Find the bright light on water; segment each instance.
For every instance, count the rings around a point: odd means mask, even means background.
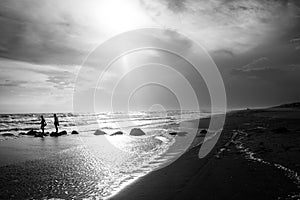
[[[76,198],[97,197],[106,198],[118,192],[122,188],[165,163],[169,159],[179,154],[168,152],[175,141],[175,137],[169,135],[169,131],[176,131],[180,121],[205,117],[205,113],[187,111],[182,113],[178,111],[165,111],[161,113],[150,111],[146,112],[120,113],[77,114],[65,113],[58,114],[60,122],[60,129],[69,131],[80,130],[78,135],[69,135],[56,138],[51,137],[39,138],[19,136],[18,132],[26,132],[32,128],[38,130],[40,126],[40,114],[23,114],[1,115],[0,134],[11,133],[16,137],[1,136],[0,149],[12,148],[16,151],[6,151],[9,155],[0,155],[3,165],[17,163],[8,168],[0,166],[3,176],[1,180],[8,181],[15,180],[11,184],[20,189],[14,193],[32,191],[25,195],[31,198]],[[110,134],[119,131],[119,122],[131,120],[128,130],[138,127],[145,131],[146,135],[137,137],[129,136],[129,131],[117,136],[102,135],[98,136],[93,134],[98,128]],[[48,124],[45,131],[54,131],[52,114],[43,114]],[[96,123],[92,122],[96,118]]]

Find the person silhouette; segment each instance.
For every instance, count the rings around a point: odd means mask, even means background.
[[[56,130],[56,134],[58,132],[58,128],[59,124],[58,117],[57,118],[56,114],[54,114],[54,125]]]
[[[41,116],[41,126],[43,136],[44,134],[44,128],[47,124],[42,114]]]

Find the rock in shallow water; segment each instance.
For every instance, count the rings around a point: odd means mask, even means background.
[[[118,131],[114,133],[109,136],[123,135],[123,132],[122,131]]]
[[[25,134],[28,135],[35,136],[37,133],[37,131],[35,131],[32,129]]]
[[[94,134],[95,135],[106,135],[106,132],[100,130],[96,130]]]
[[[58,133],[54,132],[51,132],[50,135],[51,137],[55,137],[59,136]]]
[[[74,130],[70,133],[73,134],[80,134],[76,131]]]
[[[57,133],[56,132],[52,132],[50,135],[50,136],[55,137],[63,135],[67,135],[67,132],[66,131],[62,131]]]
[[[67,135],[67,131],[62,131],[58,133],[61,135]]]
[[[130,135],[135,136],[139,136],[146,135],[144,131],[143,131],[139,128],[134,128],[130,131]]]

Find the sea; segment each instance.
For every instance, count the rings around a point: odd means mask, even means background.
[[[153,111],[125,112],[81,113],[56,113],[60,122],[59,131],[65,130],[68,134],[64,136],[38,138],[21,134],[33,130],[40,131],[40,116],[43,115],[47,124],[44,131],[50,133],[55,130],[53,123],[53,113],[0,114],[0,172],[1,185],[0,198],[18,199],[23,197],[27,199],[49,199],[53,198],[70,199],[106,199],[112,196],[131,183],[162,165],[168,160],[166,152],[176,143],[176,138],[168,133],[178,131],[181,122],[208,117],[209,113],[197,111],[183,111],[172,110],[163,112]],[[134,128],[139,128],[147,134],[141,136],[131,136],[130,131]],[[97,130],[105,131],[106,135],[94,135]],[[109,136],[118,131],[122,131],[124,135]],[[69,134],[74,130],[79,131],[78,135]]]

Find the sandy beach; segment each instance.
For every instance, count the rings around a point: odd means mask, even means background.
[[[42,138],[26,137],[2,141],[0,148],[1,170],[0,177],[1,181],[0,199],[47,199],[51,198],[74,199],[90,198],[95,199],[109,198],[114,200],[119,199],[208,199],[299,199],[300,189],[300,179],[299,175],[300,169],[299,155],[300,139],[300,108],[283,108],[235,111],[228,113],[223,131],[215,147],[205,158],[199,159],[198,154],[204,134],[197,134],[189,150],[174,162],[167,166],[158,170],[151,171],[151,166],[127,172],[130,176],[123,177],[126,172],[116,173],[122,169],[131,168],[127,162],[133,158],[117,150],[114,155],[105,153],[108,144],[103,143],[103,136],[96,137],[72,135]],[[97,160],[83,145],[82,140],[94,147],[100,147],[95,149],[101,157]],[[200,119],[198,132],[208,127],[210,118]],[[105,168],[106,164],[100,160],[110,162],[111,169]],[[188,135],[179,135],[175,137],[184,138]],[[110,136],[117,139],[124,136]],[[153,163],[163,164],[157,160]],[[114,181],[109,178],[115,177]]]
[[[300,110],[297,108],[277,108],[275,109],[245,110],[234,112],[228,114],[222,135],[214,149],[209,155],[202,159],[198,159],[198,152],[200,147],[195,147],[186,153],[174,163],[158,171],[152,172],[126,188],[111,199],[179,199],[293,199],[300,199],[300,179],[299,175],[300,169],[299,152],[300,142]]]

